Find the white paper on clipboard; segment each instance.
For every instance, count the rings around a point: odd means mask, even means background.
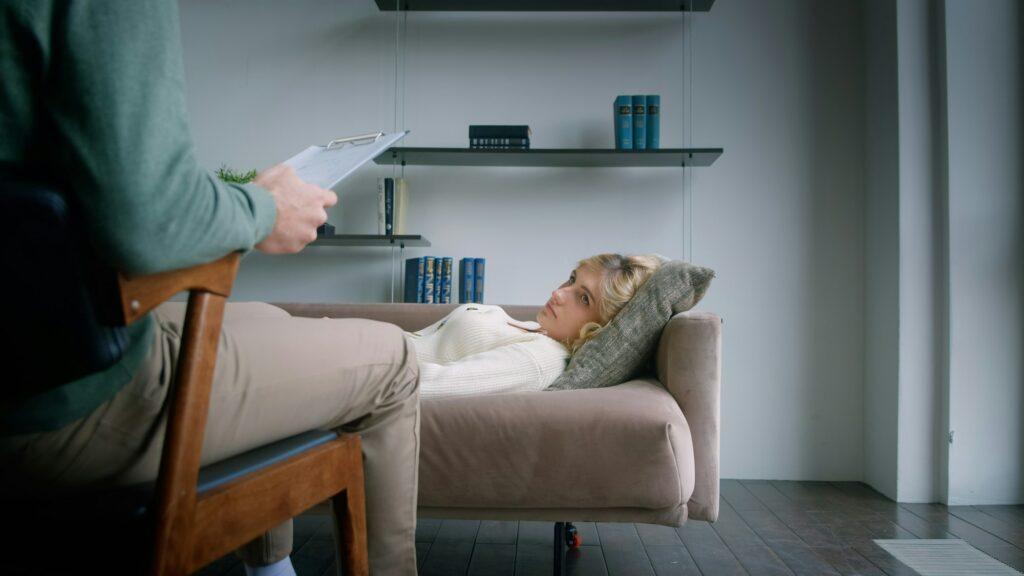
[[[332,188],[357,169],[382,153],[408,133],[407,131],[386,134],[382,132],[337,140],[323,146],[313,145],[283,162],[293,167],[296,173],[302,180],[324,188]]]

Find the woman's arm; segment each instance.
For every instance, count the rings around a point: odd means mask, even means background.
[[[535,340],[507,345],[466,357],[451,363],[420,362],[420,397],[426,399],[440,397],[542,390],[555,380],[564,369],[567,356],[564,350],[559,350],[556,343]]]

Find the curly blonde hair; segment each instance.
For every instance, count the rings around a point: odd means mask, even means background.
[[[601,298],[599,310],[600,322],[589,322],[581,328],[578,338],[568,344],[570,354],[574,354],[588,341],[601,332],[605,325],[612,320],[633,297],[640,288],[666,260],[658,255],[635,255],[625,256],[614,252],[596,255],[579,261],[576,267],[585,267],[601,275]]]

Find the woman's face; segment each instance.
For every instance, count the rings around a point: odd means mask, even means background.
[[[572,271],[568,280],[552,292],[550,299],[538,314],[536,319],[548,336],[564,343],[571,342],[579,337],[580,330],[587,322],[600,322],[599,310],[601,294],[600,287],[602,279],[601,274],[586,267],[581,267]]]

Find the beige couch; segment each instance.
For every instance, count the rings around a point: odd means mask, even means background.
[[[688,518],[714,521],[718,514],[719,484],[719,423],[721,319],[715,314],[692,311],[675,316],[663,331],[657,354],[657,378],[637,379],[618,386],[599,389],[494,395],[422,401],[419,509],[423,517],[493,520],[622,521],[679,526]],[[315,317],[363,317],[396,324],[408,331],[421,329],[448,314],[457,305],[397,304],[277,304],[293,315]],[[531,306],[502,306],[513,318],[532,321],[540,308]]]

